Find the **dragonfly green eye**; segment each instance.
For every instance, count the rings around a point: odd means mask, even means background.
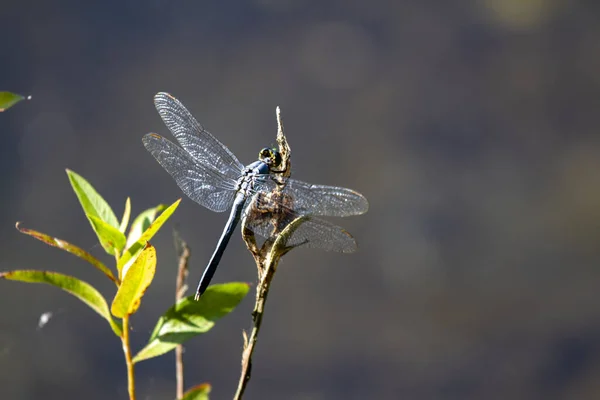
[[[280,153],[274,149],[268,148],[263,148],[259,153],[259,160],[264,162],[272,168],[275,167],[279,167],[282,162],[282,159]]]

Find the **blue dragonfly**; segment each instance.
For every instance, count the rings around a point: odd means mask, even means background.
[[[355,251],[357,247],[354,239],[346,230],[317,217],[326,216],[341,217],[364,214],[368,209],[368,203],[365,197],[356,191],[346,188],[311,184],[293,179],[276,176],[282,163],[282,157],[276,149],[264,148],[259,153],[258,160],[244,167],[231,151],[200,125],[182,103],[168,93],[158,93],[154,98],[155,105],[163,121],[178,141],[179,146],[155,133],[146,134],[143,138],[144,146],[174,179],[182,191],[192,200],[214,212],[223,212],[231,209],[229,217],[213,254],[199,282],[195,297],[197,301],[210,283],[232,234],[240,219],[244,218],[244,227],[267,239],[272,238],[290,222],[302,216],[302,222],[286,239],[286,246],[293,247],[305,246],[346,253]]]

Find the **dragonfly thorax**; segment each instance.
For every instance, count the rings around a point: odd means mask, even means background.
[[[241,176],[238,177],[236,191],[240,192],[244,197],[248,195],[247,191],[253,188],[255,180],[263,180],[269,175],[270,169],[268,164],[261,160],[258,160],[244,167]]]

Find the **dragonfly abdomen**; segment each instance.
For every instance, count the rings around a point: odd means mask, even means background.
[[[198,300],[209,285],[230,239],[241,217],[241,215],[245,201],[245,197],[242,192],[238,192],[235,198],[233,206],[230,215],[211,258],[201,278],[196,291],[195,299]]]

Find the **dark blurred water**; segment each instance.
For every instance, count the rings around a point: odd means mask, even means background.
[[[259,149],[275,142],[275,107],[280,104],[293,155],[294,177],[310,182],[347,186],[364,193],[372,204],[368,215],[338,222],[355,235],[361,250],[350,256],[306,250],[292,251],[281,263],[269,301],[246,398],[260,399],[600,399],[600,308],[597,289],[600,278],[600,113],[600,10],[596,2],[547,0],[397,1],[292,1],[216,2],[144,0],[80,2],[66,0],[51,2],[20,1],[3,4],[0,19],[2,37],[1,88],[34,97],[0,115],[1,269],[45,268],[73,274],[98,286],[110,298],[115,288],[81,261],[20,234],[13,228],[15,222],[69,240],[105,259],[69,185],[63,169],[71,168],[90,180],[120,214],[126,197],[131,195],[134,212],[183,196],[171,179],[143,148],[140,137],[151,130],[168,135],[151,102],[155,92],[168,91],[179,97],[201,122],[246,163],[254,160]],[[119,343],[103,320],[72,297],[52,288],[0,281],[0,399],[127,399],[124,365]],[[187,386],[206,381],[213,383],[213,399],[231,398],[238,380],[242,329],[249,327],[251,303],[249,298],[235,312],[185,348]],[[158,274],[133,322],[133,345],[140,349],[159,315],[172,304],[175,275],[175,254],[168,228],[154,240],[159,256]],[[173,218],[193,252],[190,278],[193,285],[209,257],[226,219],[185,199]],[[140,364],[137,370],[139,399],[174,398],[174,367],[172,354]],[[236,234],[223,260],[215,281],[256,281],[252,260]],[[38,316],[49,311],[57,313],[43,329],[37,329]]]

